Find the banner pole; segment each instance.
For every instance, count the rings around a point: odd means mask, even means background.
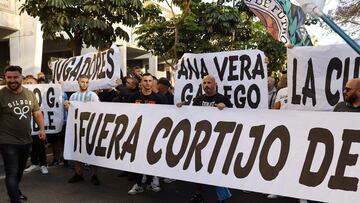
[[[360,45],[348,36],[335,22],[331,20],[331,18],[326,15],[320,10],[316,4],[311,1],[313,0],[297,0],[301,5],[304,11],[305,12],[310,14],[314,16],[315,14],[318,18],[319,16],[326,24],[330,26],[330,28],[336,32],[339,36],[343,38],[348,45],[350,45],[360,56]]]
[[[348,36],[341,28],[326,15],[321,15],[323,16],[318,16],[327,24],[341,37],[345,40],[348,45],[350,45],[360,56],[360,45],[355,41]]]

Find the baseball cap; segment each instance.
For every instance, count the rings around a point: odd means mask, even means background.
[[[160,84],[164,85],[168,87],[171,87],[171,85],[168,79],[164,77],[163,77],[158,80],[158,84]]]

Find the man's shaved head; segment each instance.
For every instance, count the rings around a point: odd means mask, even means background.
[[[216,94],[216,88],[217,84],[214,77],[210,75],[208,75],[204,77],[202,81],[202,86],[205,93],[205,95],[210,96],[212,96]]]

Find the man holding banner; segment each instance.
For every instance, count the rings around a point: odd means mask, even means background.
[[[89,77],[86,75],[81,75],[78,80],[79,86],[79,91],[78,91],[71,95],[70,100],[70,101],[91,102],[98,102],[99,100],[98,96],[93,92],[88,90],[89,84]],[[81,172],[81,162],[75,161],[74,163],[75,173],[73,177],[69,179],[68,183],[73,183],[80,182],[84,180]],[[99,185],[100,183],[96,174],[97,170],[97,166],[91,166],[91,183],[95,185]],[[65,100],[64,105],[65,109],[69,109],[70,102]]]
[[[33,142],[32,141],[31,160],[31,165],[23,171],[28,172],[40,170],[42,174],[48,174],[47,163],[47,159],[45,151],[45,140],[40,139],[36,136],[34,136],[33,138],[32,136]],[[34,85],[38,84],[37,80],[31,75],[27,75],[24,79],[26,85]],[[49,140],[49,135],[47,137]],[[40,108],[41,110],[41,105]]]
[[[234,107],[233,106],[228,97],[226,97],[223,95],[218,93],[217,90],[217,84],[214,77],[210,75],[208,75],[203,78],[202,83],[202,87],[204,91],[204,94],[194,98],[193,105],[194,106],[207,106],[216,107],[220,110],[224,109],[225,107],[230,108]],[[218,198],[219,202],[222,202],[231,197],[231,193],[230,192],[227,188],[221,187],[216,187],[216,191]],[[195,194],[189,201],[189,203],[199,203],[204,202],[204,200],[202,194],[202,185],[198,184],[196,184],[196,190]],[[180,102],[176,104],[179,108],[180,107],[186,102]]]
[[[135,93],[130,95],[128,99],[128,103],[145,104],[166,104],[167,102],[166,97],[161,94],[156,94],[158,93],[153,92],[154,83],[153,82],[153,77],[150,73],[146,73],[142,75],[141,80],[141,91]],[[133,186],[128,192],[129,195],[133,195],[144,192],[144,190],[142,186],[141,187],[142,183],[143,175],[139,174],[136,174],[136,182]],[[146,188],[147,190],[151,190],[155,192],[159,192],[161,189],[158,182],[158,178],[153,176],[148,176],[146,179],[146,184],[147,184]]]
[[[0,89],[0,151],[3,157],[6,177],[5,180],[8,193],[11,203],[19,203],[23,200],[27,200],[27,197],[22,194],[19,188],[19,186],[31,147],[32,140],[31,135],[31,127],[32,115],[39,128],[39,132],[38,136],[42,141],[46,137],[45,132],[44,119],[39,107],[38,102],[34,94],[29,89],[22,87],[22,68],[18,66],[7,66],[5,69],[5,78],[7,86],[8,87]]]

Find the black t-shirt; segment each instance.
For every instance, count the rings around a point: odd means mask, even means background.
[[[163,96],[165,96],[167,100],[167,104],[172,105],[174,105],[174,95],[170,92],[169,91]]]
[[[224,95],[218,93],[213,96],[207,96],[204,94],[199,96],[195,98],[194,98],[193,102],[193,106],[215,106],[215,104],[222,103],[224,103],[226,107],[230,108],[234,106],[233,105],[230,101],[229,98],[224,96]]]
[[[112,102],[113,99],[118,96],[118,95],[117,91],[113,89],[113,90],[110,91],[104,90],[99,93],[98,96],[100,100],[100,101],[105,102]]]
[[[127,89],[125,85],[120,85],[117,87],[116,88],[118,92],[118,96],[117,96],[114,98],[113,98],[112,102],[117,102],[124,103],[128,101],[128,98],[130,95],[139,91],[138,88],[132,90],[128,89]]]
[[[160,94],[155,93],[153,92],[149,95],[144,95],[140,92],[137,92],[130,95],[129,96],[127,102],[130,103],[135,103],[140,104],[138,103],[147,104],[167,104],[167,102],[166,97]]]
[[[360,107],[354,107],[349,104],[346,104],[345,102],[341,102],[337,104],[334,109],[334,112],[360,112]]]

